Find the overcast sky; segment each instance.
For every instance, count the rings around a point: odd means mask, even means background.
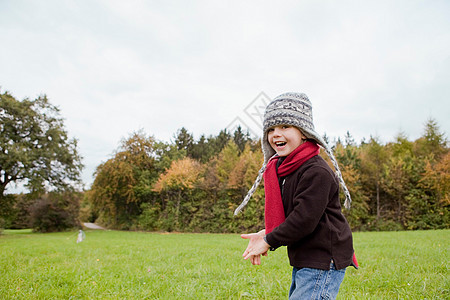
[[[0,0],[0,92],[8,91],[19,100],[46,94],[51,103],[59,107],[70,136],[78,139],[80,152],[86,166],[82,177],[88,188],[92,184],[95,167],[110,158],[122,139],[141,129],[159,140],[170,141],[177,130],[184,126],[198,139],[202,135],[217,135],[221,129],[233,127],[237,121],[258,133],[258,126],[246,112],[255,112],[266,97],[273,98],[286,91],[306,92],[312,103],[316,131],[332,138],[343,137],[348,130],[358,142],[364,137],[377,136],[384,142],[392,141],[402,131],[411,141],[422,135],[426,120],[433,117],[447,137],[450,127],[450,1],[417,1],[411,0],[365,1],[174,1],[48,0],[44,1]]]

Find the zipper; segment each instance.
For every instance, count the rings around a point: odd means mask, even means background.
[[[281,196],[283,199],[284,191],[284,187],[286,179],[285,177],[282,181],[281,188]]]

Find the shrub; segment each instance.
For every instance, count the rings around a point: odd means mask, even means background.
[[[74,195],[69,193],[65,194],[49,194],[37,200],[30,208],[30,224],[34,231],[41,232],[54,232],[61,231],[80,226],[77,216],[78,216],[78,201],[77,197],[73,197]]]
[[[30,228],[30,209],[32,205],[33,205],[35,201],[30,194],[20,194],[16,196],[16,200],[14,204],[14,215],[9,226],[10,229],[23,229]]]
[[[158,229],[157,225],[159,214],[159,206],[154,206],[149,203],[144,203],[141,205],[142,213],[138,218],[138,223],[137,225],[138,229],[149,231],[153,231]]]
[[[376,219],[371,222],[370,223],[370,224],[366,229],[370,231],[401,231],[406,229],[401,225],[401,224],[390,219],[384,219],[383,218],[376,220]]]

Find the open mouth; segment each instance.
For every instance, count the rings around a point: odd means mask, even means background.
[[[275,145],[278,147],[282,147],[286,145],[286,142],[275,142]]]

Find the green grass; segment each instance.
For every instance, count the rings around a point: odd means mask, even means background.
[[[254,266],[240,257],[246,246],[246,241],[233,234],[169,234],[113,231],[86,231],[86,239],[82,243],[76,244],[76,232],[45,234],[6,230],[0,238],[0,299],[287,299],[291,272],[288,262],[285,247],[270,253],[261,266]],[[337,299],[449,299],[449,231],[442,231],[382,232],[354,233],[354,238],[360,269],[349,268]]]

